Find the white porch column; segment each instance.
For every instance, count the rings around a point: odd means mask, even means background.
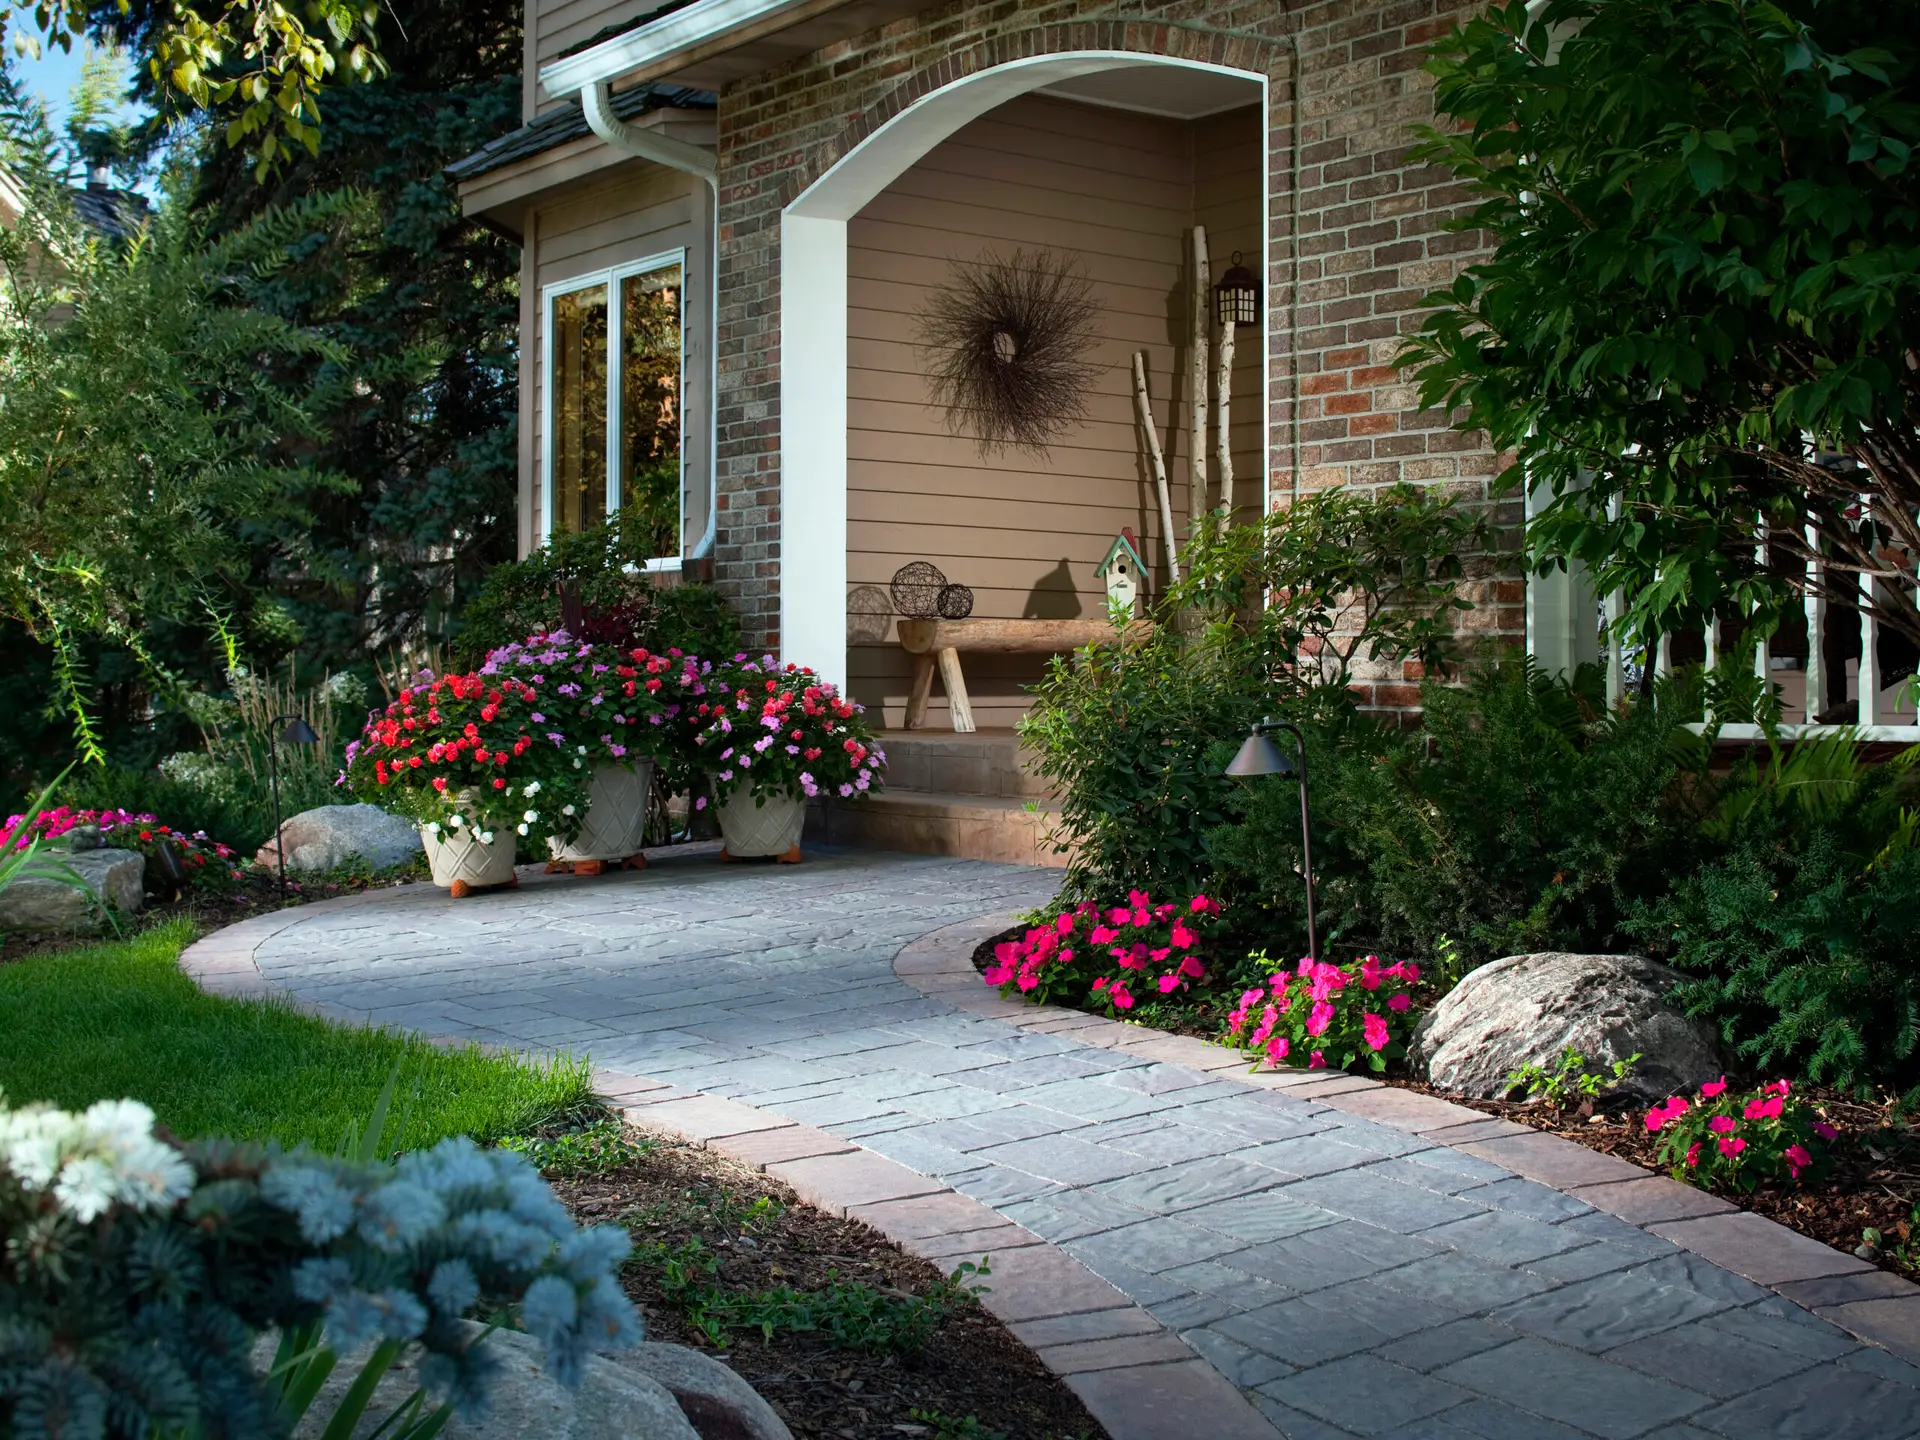
[[[846,685],[847,497],[847,223],[843,220],[786,213],[781,220],[781,343],[780,650],[783,659],[811,666],[837,686]]]

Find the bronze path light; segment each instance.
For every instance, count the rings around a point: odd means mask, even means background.
[[[1308,953],[1317,960],[1321,958],[1318,951],[1310,834],[1310,802],[1305,738],[1300,729],[1290,721],[1268,718],[1251,727],[1249,735],[1223,773],[1233,777],[1280,776],[1297,776],[1299,784],[1303,862],[1302,871],[1305,884]],[[1294,738],[1298,758],[1289,755],[1268,738],[1271,733],[1284,730]]]
[[[286,888],[284,841],[282,832],[281,803],[278,783],[275,729],[284,722],[288,723],[279,738],[288,744],[309,745],[318,743],[319,737],[302,717],[295,713],[274,718],[268,725],[269,765],[275,823],[274,840],[280,887],[283,892]]]

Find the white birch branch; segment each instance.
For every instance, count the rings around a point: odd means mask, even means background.
[[[1148,455],[1156,486],[1163,529],[1163,537],[1170,579],[1177,584],[1180,578],[1171,509],[1169,484],[1164,457],[1149,401],[1145,364],[1145,352],[1134,352],[1132,366],[1136,415],[1146,439]]]

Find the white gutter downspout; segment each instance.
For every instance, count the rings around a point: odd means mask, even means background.
[[[581,92],[582,109],[590,130],[613,149],[699,178],[707,184],[712,202],[711,259],[716,273],[709,277],[709,435],[708,458],[709,480],[708,515],[704,532],[686,558],[694,561],[709,555],[715,542],[717,521],[717,387],[718,289],[717,258],[719,218],[716,153],[704,147],[677,140],[646,127],[635,125],[616,116],[611,105],[611,81],[603,80],[584,87]]]

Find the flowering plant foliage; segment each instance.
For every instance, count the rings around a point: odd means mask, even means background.
[[[1782,1078],[1745,1094],[1731,1090],[1724,1076],[1701,1087],[1696,1102],[1675,1094],[1648,1112],[1645,1121],[1648,1131],[1659,1134],[1658,1154],[1675,1178],[1709,1189],[1727,1188],[1751,1192],[1765,1182],[1797,1182],[1826,1168],[1825,1144],[1838,1138],[1838,1131],[1791,1091],[1790,1082]]]
[[[1404,1054],[1404,1041],[1395,1029],[1410,1032],[1411,988],[1420,979],[1418,966],[1402,962],[1384,966],[1375,955],[1340,967],[1305,956],[1293,968],[1274,970],[1266,984],[1245,990],[1228,1021],[1228,1041],[1276,1065],[1347,1069],[1362,1060],[1374,1072],[1384,1071],[1389,1060]],[[1264,950],[1250,957],[1250,964],[1269,965]]]
[[[566,631],[557,631],[493,650],[479,674],[515,679],[535,691],[537,708],[528,716],[538,737],[587,760],[589,765],[653,761],[671,774],[683,770],[691,748],[691,729],[683,722],[689,697],[704,693],[702,662],[677,650],[655,655],[644,648],[621,649],[574,640]]]
[[[587,749],[550,740],[536,720],[540,695],[533,685],[513,675],[458,674],[436,677],[424,671],[382,711],[372,712],[361,737],[347,747],[344,779],[358,797],[418,820],[431,835],[469,828],[488,844],[498,833],[573,838],[579,831],[586,807]]]
[[[240,877],[233,849],[212,840],[204,831],[186,832],[161,823],[155,815],[116,808],[103,810],[77,809],[63,806],[38,812],[31,818],[18,814],[9,816],[0,831],[0,851],[27,849],[36,838],[45,841],[61,839],[80,827],[97,827],[104,846],[135,851],[152,858],[164,847],[170,848],[188,888],[210,893],[229,894]]]
[[[0,1433],[19,1437],[150,1434],[265,1435],[283,1433],[286,1398],[248,1364],[254,1334],[271,1327],[290,1334],[317,1326],[326,1350],[338,1356],[375,1342],[373,1379],[406,1349],[419,1347],[422,1388],[459,1415],[478,1413],[493,1369],[468,1312],[515,1304],[557,1378],[572,1384],[588,1352],[638,1341],[640,1325],[617,1280],[629,1238],[612,1225],[580,1231],[524,1157],[454,1138],[388,1166],[211,1141],[179,1145],[156,1133],[147,1106],[126,1100],[101,1102],[79,1115],[39,1106],[10,1111],[0,1100],[0,1392]]]
[[[1122,905],[1101,906],[1086,900],[1029,929],[1021,940],[1001,942],[983,978],[1009,995],[1021,995],[1042,1004],[1059,995],[1076,1004],[1099,1002],[1111,1013],[1131,1010],[1141,1001],[1173,995],[1207,978],[1203,954],[1222,907],[1203,893],[1182,903],[1154,902],[1145,891],[1133,890]]]
[[[846,799],[861,797],[878,785],[886,761],[861,708],[808,668],[790,664],[783,667],[770,655],[756,662],[737,654],[731,661],[702,671],[706,691],[694,703],[693,720],[701,763],[713,777],[716,798],[723,800],[736,788],[748,787],[757,798],[779,795],[810,798],[824,794]]]

